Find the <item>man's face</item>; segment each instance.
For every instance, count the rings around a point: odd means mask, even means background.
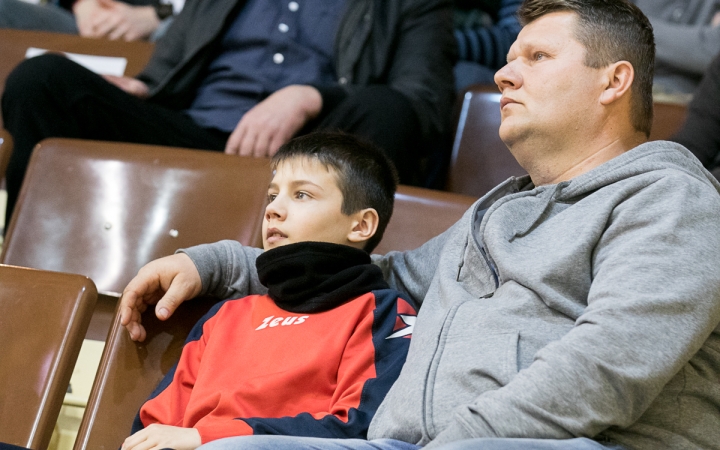
[[[336,174],[313,159],[303,158],[296,158],[280,163],[268,188],[268,202],[263,222],[263,246],[265,250],[288,244],[309,241],[324,242],[351,245],[347,238],[353,227],[353,217],[344,215],[341,211],[343,196],[338,186]]]
[[[508,53],[508,63],[495,74],[495,81],[502,92],[500,137],[513,151],[513,145],[530,138],[537,139],[549,138],[551,142],[562,142],[563,136],[569,136],[597,111],[598,97],[602,89],[600,72],[585,65],[585,47],[573,36],[577,21],[575,13],[569,12],[558,12],[543,16],[524,27]],[[531,155],[518,155],[513,152],[520,162]]]

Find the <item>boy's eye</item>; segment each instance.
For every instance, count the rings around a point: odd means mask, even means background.
[[[308,194],[305,192],[304,192],[301,191],[296,193],[296,198],[299,199],[304,199],[308,197]]]
[[[269,194],[268,193],[267,198],[268,203],[272,202],[277,196],[277,194]]]

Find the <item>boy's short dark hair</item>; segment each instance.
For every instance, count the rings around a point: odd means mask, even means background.
[[[578,27],[575,34],[578,40],[586,49],[585,65],[594,68],[601,68],[622,60],[629,62],[634,67],[635,77],[631,90],[632,96],[631,118],[635,129],[649,136],[653,115],[652,87],[655,55],[655,45],[652,27],[648,19],[637,6],[626,0],[525,0],[519,9],[518,13],[521,23],[526,25],[544,15],[555,12],[570,11],[578,15]]]
[[[327,168],[332,168],[337,174],[338,186],[343,196],[341,211],[346,216],[366,208],[375,208],[379,217],[377,232],[366,242],[364,249],[370,253],[379,243],[393,212],[394,198],[398,182],[398,176],[393,164],[383,151],[374,145],[353,135],[337,132],[314,132],[291,140],[280,148],[271,161],[271,166],[274,171],[282,162],[300,157],[314,159]]]

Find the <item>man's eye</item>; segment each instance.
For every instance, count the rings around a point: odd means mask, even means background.
[[[543,53],[537,53],[534,55],[534,59],[537,61],[544,59],[546,55]]]

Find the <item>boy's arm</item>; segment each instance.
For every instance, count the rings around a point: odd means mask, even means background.
[[[255,260],[263,251],[262,249],[245,246],[234,240],[225,240],[210,244],[200,245],[177,251],[188,255],[196,267],[202,284],[201,294],[206,294],[223,299],[244,297],[253,294],[266,294],[268,289],[259,282],[255,264]]]
[[[180,250],[178,254],[152,261],[142,268],[124,290],[120,303],[121,324],[125,326],[133,340],[140,341],[145,340],[146,332],[140,321],[140,315],[151,305],[155,305],[156,316],[163,321],[169,318],[180,304],[201,294],[210,294],[222,299],[243,297],[250,294],[261,294],[266,292],[266,288],[259,283],[255,267],[255,259],[263,250],[244,246],[234,241],[221,241],[214,244],[207,244]]]

